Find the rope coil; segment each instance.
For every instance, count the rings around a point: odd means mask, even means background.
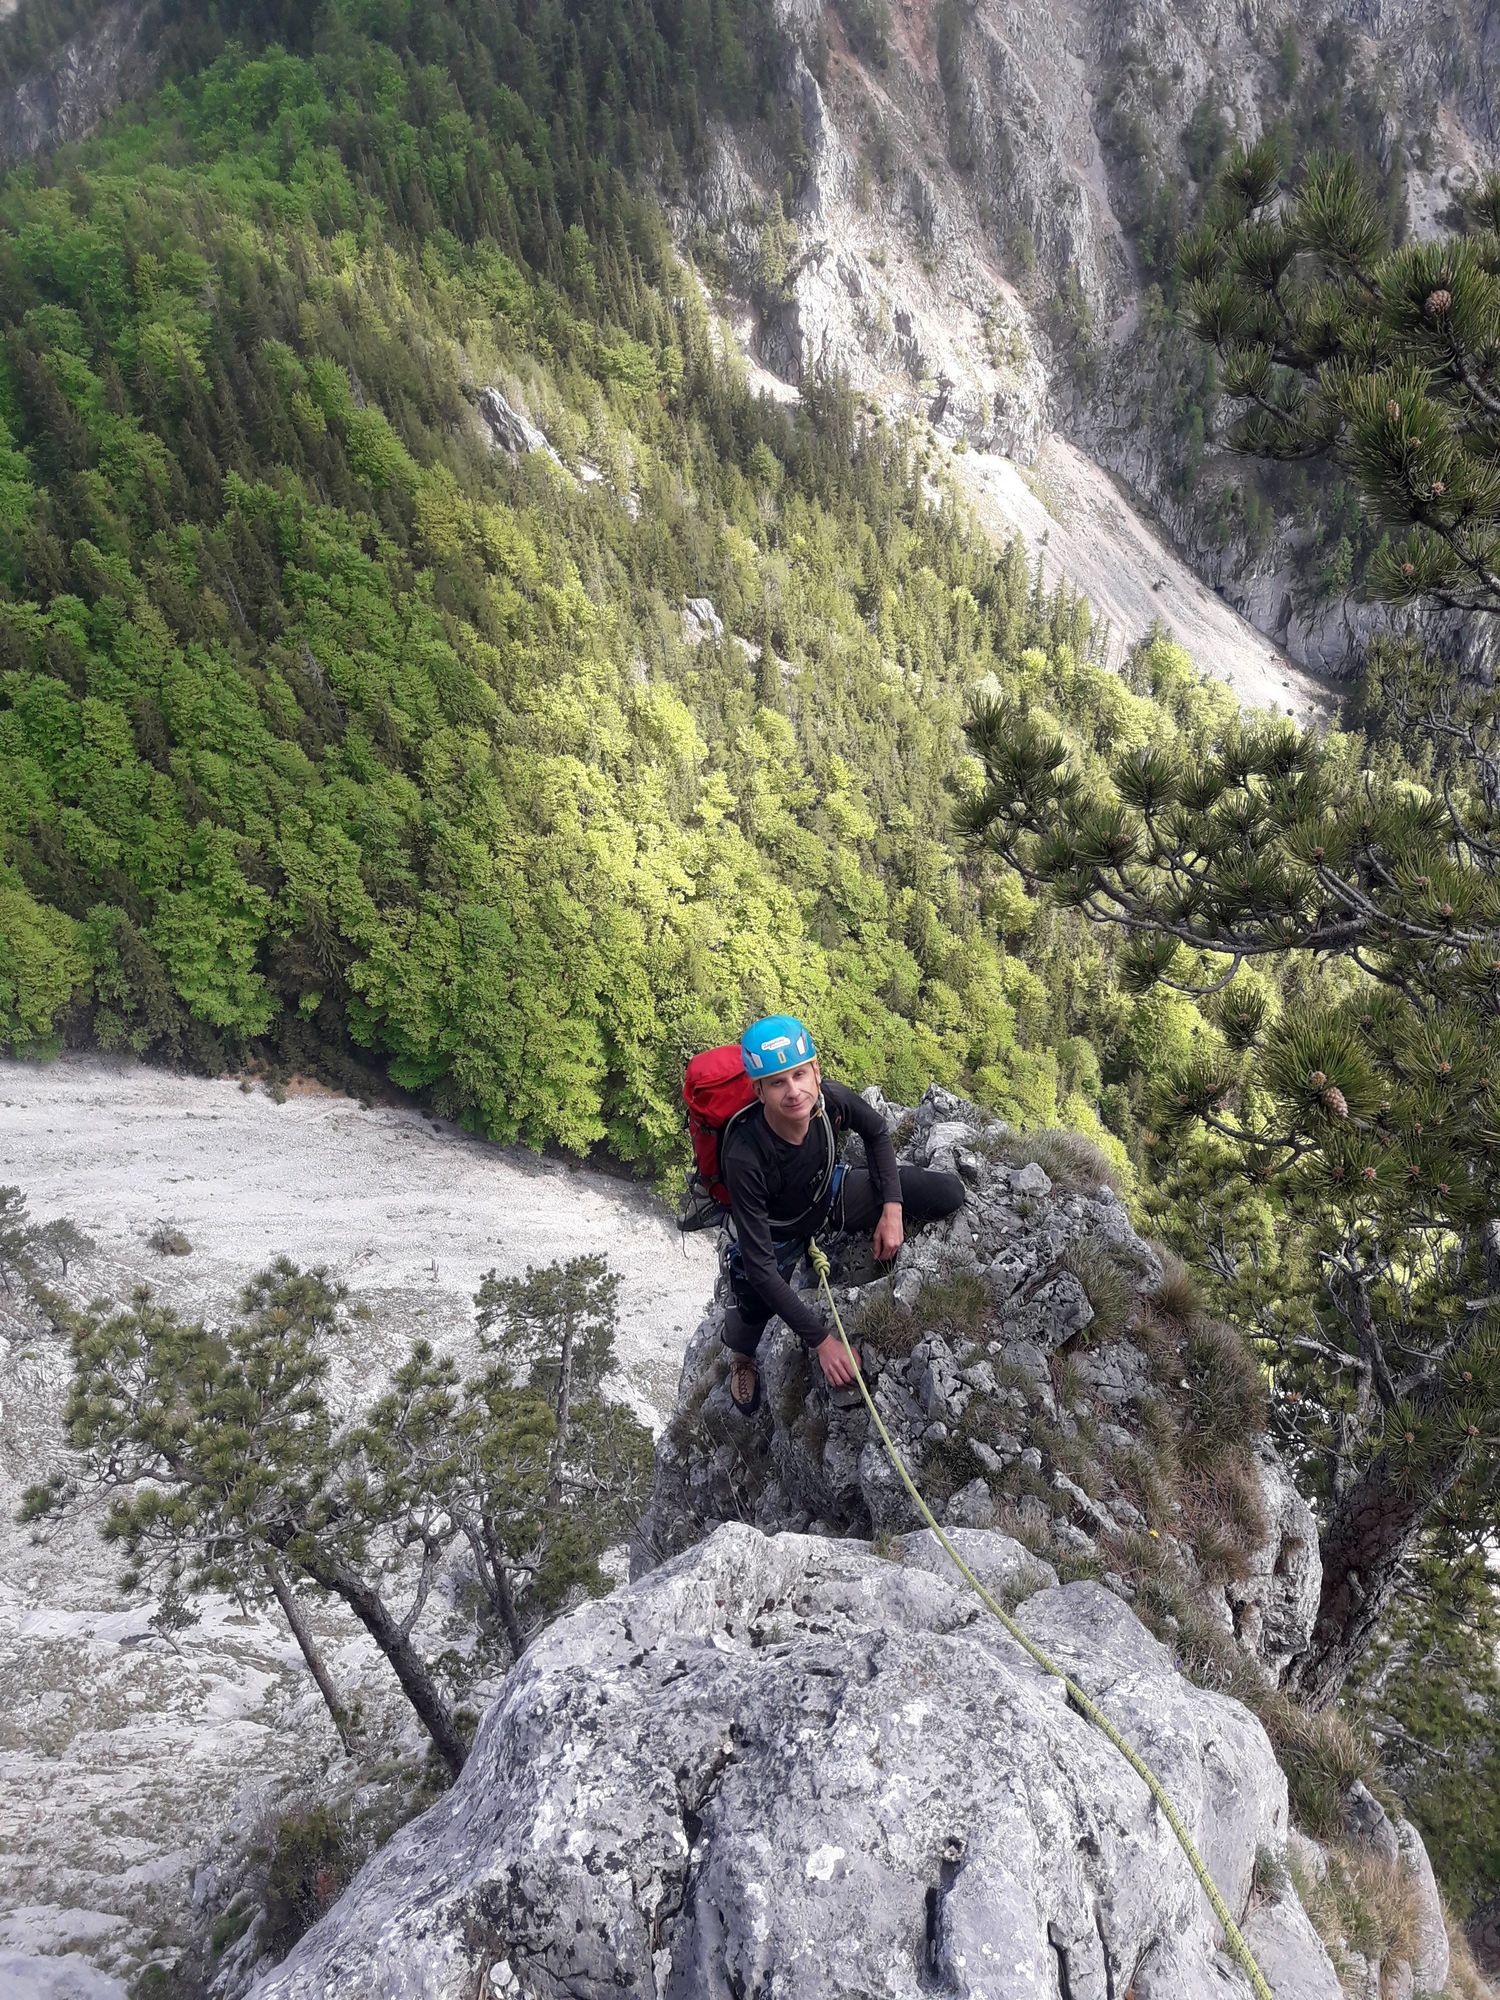
[[[1249,1979],[1257,2000],[1275,2000],[1271,1990],[1171,1798],[1147,1764],[1086,1693],[1022,1630],[981,1582],[942,1529],[913,1480],[876,1407],[848,1337],[831,1288],[829,1259],[815,1240],[808,1241],[808,1258],[826,1299],[863,1401],[893,1466],[925,1522],[978,1597],[1039,1668],[1061,1681],[1070,1704],[1111,1742],[1146,1785],[1185,1854],[1221,1926],[1229,1950]]]

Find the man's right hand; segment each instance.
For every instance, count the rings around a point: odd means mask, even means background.
[[[851,1366],[849,1358],[842,1341],[835,1335],[828,1335],[818,1346],[815,1351],[822,1365],[826,1379],[831,1386],[837,1388],[848,1386],[855,1381],[855,1368]]]

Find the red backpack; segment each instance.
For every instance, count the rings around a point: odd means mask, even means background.
[[[689,1059],[682,1092],[688,1108],[688,1125],[696,1163],[689,1176],[677,1225],[685,1233],[723,1224],[729,1220],[730,1196],[720,1172],[721,1149],[732,1125],[758,1102],[753,1085],[745,1070],[739,1044],[729,1044],[704,1051]],[[826,1169],[813,1209],[820,1212],[834,1181],[837,1153],[835,1134],[826,1108],[820,1099],[818,1114],[825,1133]]]
[[[690,1176],[686,1204],[678,1226],[686,1231],[712,1226],[723,1221],[731,1199],[720,1174],[720,1150],[730,1124],[757,1102],[753,1085],[745,1071],[739,1045],[730,1043],[693,1055],[686,1068],[683,1089],[696,1167]]]

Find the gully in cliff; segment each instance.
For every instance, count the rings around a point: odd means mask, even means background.
[[[738,1409],[751,1415],[761,1401],[756,1351],[768,1320],[776,1314],[819,1360],[833,1395],[855,1401],[852,1357],[807,1298],[789,1283],[812,1238],[823,1231],[873,1231],[874,1256],[882,1262],[895,1258],[904,1239],[906,1217],[917,1223],[949,1216],[964,1203],[964,1184],[953,1174],[899,1166],[882,1116],[849,1088],[823,1078],[812,1034],[795,1016],[770,1016],[753,1023],[737,1043],[706,1051],[689,1062],[684,1087],[697,1163],[683,1229],[727,1224],[726,1262],[735,1301],[722,1336],[731,1353],[730,1394]],[[867,1167],[849,1168],[839,1158],[841,1135],[851,1128],[865,1141]]]

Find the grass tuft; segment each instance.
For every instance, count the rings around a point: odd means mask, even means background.
[[[1445,1903],[1443,1907],[1443,1914],[1448,1933],[1450,1952],[1450,1971],[1446,1994],[1452,2000],[1494,2000],[1495,1989],[1485,1977],[1475,1958],[1467,1936]]]
[[[1288,1779],[1292,1821],[1313,1838],[1325,1842],[1341,1837],[1344,1830],[1344,1798],[1356,1779],[1370,1783],[1378,1778],[1377,1758],[1366,1740],[1336,1710],[1308,1711],[1282,1691],[1265,1691],[1255,1706]]]
[[[1066,1353],[1056,1353],[1051,1358],[1051,1373],[1054,1392],[1061,1408],[1074,1413],[1087,1403],[1089,1392],[1088,1383],[1076,1358]]]
[[[1174,1320],[1163,1315],[1153,1301],[1143,1301],[1131,1333],[1133,1340],[1145,1355],[1154,1378],[1161,1384],[1175,1384],[1183,1375],[1183,1348],[1184,1329]]]
[[[937,1329],[956,1339],[974,1339],[992,1329],[995,1317],[994,1303],[982,1277],[976,1272],[961,1268],[924,1284],[917,1298],[916,1309],[924,1326]]]
[[[1192,1326],[1203,1313],[1204,1308],[1197,1277],[1176,1253],[1157,1245],[1163,1268],[1163,1278],[1152,1297],[1152,1302],[1158,1312],[1184,1330]]]
[[[1090,1194],[1103,1184],[1122,1194],[1122,1179],[1116,1166],[1100,1148],[1084,1136],[1059,1128],[1024,1136],[1007,1136],[995,1147],[999,1158],[1015,1168],[1034,1163],[1040,1166],[1057,1189],[1067,1194]]]
[[[1284,1858],[1270,1847],[1263,1844],[1257,1847],[1253,1870],[1252,1883],[1256,1894],[1277,1900],[1286,1892],[1291,1880]]]
[[[1139,1297],[1136,1284],[1106,1243],[1086,1237],[1070,1245],[1062,1257],[1062,1266],[1079,1280],[1095,1316],[1084,1334],[1089,1341],[1108,1342],[1120,1338],[1130,1327],[1138,1310]]]
[[[1328,1873],[1321,1879],[1309,1878],[1303,1870],[1293,1870],[1300,1899],[1317,1933],[1341,1974],[1359,1971],[1349,1960],[1352,1953],[1371,1963],[1411,1961],[1420,1943],[1420,1914],[1413,1886],[1401,1865],[1337,1841],[1327,1847]]]
[[[1267,1387],[1261,1365],[1238,1329],[1213,1320],[1202,1320],[1187,1331],[1183,1344],[1183,1368],[1188,1381],[1189,1410],[1182,1430],[1181,1451],[1187,1465],[1209,1465],[1228,1448],[1245,1448],[1265,1432]]]
[[[855,1345],[867,1343],[884,1357],[908,1357],[923,1335],[923,1328],[912,1312],[894,1298],[887,1286],[862,1303],[850,1331]]]
[[[1245,1453],[1228,1450],[1206,1463],[1186,1468],[1177,1488],[1183,1509],[1178,1532],[1191,1543],[1205,1577],[1214,1582],[1245,1579],[1250,1573],[1254,1554],[1265,1543],[1269,1530],[1260,1483],[1253,1460]]]
[[[1142,1621],[1172,1653],[1180,1671],[1197,1686],[1216,1693],[1224,1693],[1253,1708],[1265,1692],[1264,1676],[1211,1611],[1190,1579],[1174,1564],[1165,1564],[1157,1573],[1147,1571],[1139,1577],[1135,1608]]]

